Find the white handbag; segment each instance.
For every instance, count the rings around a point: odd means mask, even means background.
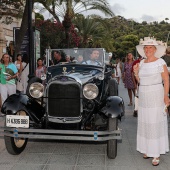
[[[23,92],[24,88],[22,83],[19,79],[16,84],[16,89],[21,92],[22,90]]]
[[[21,92],[24,91],[23,82],[22,84],[21,80],[19,76],[18,79],[16,83],[16,89]],[[27,63],[21,72],[22,73],[25,69],[27,67],[28,63]]]
[[[137,87],[135,96],[134,101],[134,110],[137,111],[138,111],[138,102],[139,98],[138,93],[139,92],[138,89],[140,87]]]
[[[137,111],[138,111],[138,96],[135,96],[134,105],[135,106],[134,110]]]

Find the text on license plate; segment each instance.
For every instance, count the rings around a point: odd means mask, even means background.
[[[6,126],[9,127],[16,127],[29,128],[29,116],[25,116],[13,115],[6,115]]]

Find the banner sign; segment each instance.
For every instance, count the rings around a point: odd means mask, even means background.
[[[23,41],[21,45],[20,52],[21,54],[25,54],[26,53],[29,57],[29,37],[28,30],[27,30],[23,39]],[[13,30],[14,35],[13,33],[14,37],[14,43],[15,43],[17,38],[19,34],[19,29],[21,28],[17,27],[14,27]]]

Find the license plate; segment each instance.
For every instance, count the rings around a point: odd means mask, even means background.
[[[29,128],[29,116],[25,116],[13,115],[7,115],[6,118],[6,126],[9,127],[16,127]]]

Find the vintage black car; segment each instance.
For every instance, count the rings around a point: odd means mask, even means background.
[[[47,61],[46,59],[47,66],[51,55],[53,59],[53,53],[57,51],[63,58],[67,55],[71,56],[72,60],[71,62],[63,62],[56,65],[48,66],[46,76],[43,72],[41,78],[33,77],[29,82],[27,90],[27,94],[16,94],[9,96],[3,105],[1,111],[5,117],[4,137],[6,148],[9,153],[14,155],[19,154],[25,149],[28,139],[66,140],[73,141],[91,141],[96,142],[103,141],[107,141],[107,154],[109,158],[114,159],[117,154],[117,140],[121,138],[121,131],[118,127],[118,122],[124,114],[124,103],[122,98],[118,96],[118,85],[115,79],[111,79],[111,68],[105,64],[105,50],[101,48],[92,49],[65,49],[47,50]]]

